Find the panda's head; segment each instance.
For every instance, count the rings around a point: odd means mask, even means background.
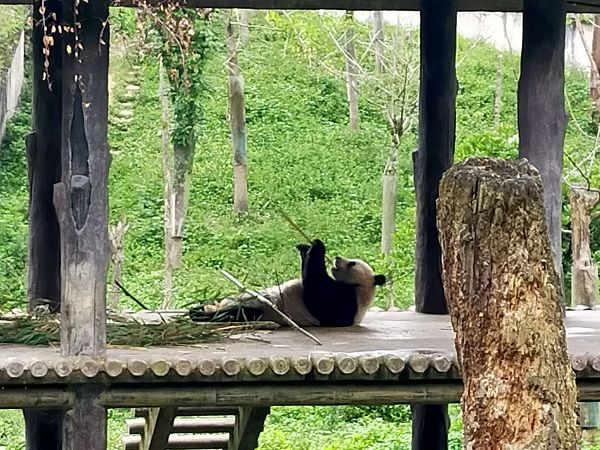
[[[373,269],[364,261],[357,259],[347,259],[339,256],[335,258],[335,263],[331,270],[334,279],[345,283],[365,287],[371,287],[384,285],[386,281],[386,277],[383,275],[376,275]]]

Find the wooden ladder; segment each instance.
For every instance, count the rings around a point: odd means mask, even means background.
[[[155,450],[178,449],[219,450],[254,450],[258,445],[258,438],[263,428],[266,417],[269,413],[270,407],[163,407],[159,408],[137,408],[133,410],[134,418],[127,420],[128,435],[123,436],[124,450]]]

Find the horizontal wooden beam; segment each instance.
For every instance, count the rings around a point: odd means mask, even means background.
[[[184,0],[183,3],[190,7],[203,8],[215,8],[271,9],[306,10],[322,9],[335,10],[397,10],[416,11],[420,10],[420,0],[414,0],[285,0]],[[522,11],[522,0],[458,0],[458,11],[483,11],[516,12]],[[567,12],[591,13],[600,12],[600,0],[583,0],[581,1],[567,1]],[[138,0],[112,0],[113,6],[125,6],[129,7],[138,5]],[[0,4],[14,5],[19,4],[32,4],[33,0],[0,0]],[[147,4],[160,4],[165,0],[147,0]]]
[[[402,385],[395,383],[328,383],[316,384],[300,383],[262,384],[258,386],[247,384],[230,385],[218,384],[207,386],[188,386],[184,389],[174,386],[139,387],[134,389],[130,387],[104,387],[99,394],[98,405],[107,408],[173,406],[177,405],[188,406],[203,404],[209,406],[235,406],[350,405],[420,404],[459,403],[463,389],[462,383],[446,381],[434,383],[418,383]],[[63,387],[30,388],[26,386],[3,388],[0,403],[0,409],[43,408],[58,408],[67,409],[73,406],[75,399],[74,393]],[[578,380],[579,400],[585,402],[600,401],[600,384],[597,379]]]

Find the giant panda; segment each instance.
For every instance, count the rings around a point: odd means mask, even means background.
[[[325,262],[325,247],[322,241],[315,240],[310,245],[301,243],[297,246],[301,259],[301,279],[296,279],[265,289],[260,293],[276,304],[280,310],[301,326],[343,327],[357,325],[361,322],[373,301],[376,287],[384,284],[387,278],[383,275],[376,275],[372,268],[362,260],[337,257],[329,275]],[[287,325],[283,319],[269,307],[248,295],[225,299],[215,305],[193,308],[189,313],[193,321],[218,321],[265,320]]]

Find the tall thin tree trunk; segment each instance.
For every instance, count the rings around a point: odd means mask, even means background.
[[[117,284],[122,281],[122,273],[124,261],[124,239],[129,227],[126,218],[122,217],[116,225],[112,226],[109,230],[109,236],[111,247],[111,256],[110,256],[112,268],[111,299],[110,304],[110,308],[114,311],[118,310],[120,294],[120,290]]]
[[[499,129],[501,122],[502,105],[503,85],[503,67],[504,59],[502,53],[499,53],[497,59],[496,78],[495,93],[494,116],[494,129],[497,130]]]
[[[381,249],[385,259],[389,262],[393,248],[393,244],[395,229],[397,202],[397,159],[399,148],[399,137],[394,133],[394,138],[392,143],[382,178],[382,216],[381,239]],[[395,306],[395,291],[391,288],[386,291],[386,302],[388,310]]]
[[[239,67],[237,59],[237,48],[238,40],[235,35],[231,21],[226,24],[228,56],[227,64],[228,72],[228,105],[230,120],[231,138],[233,154],[234,184],[234,211],[239,213],[248,211],[247,165],[247,150],[245,104],[244,89],[244,79]]]
[[[182,261],[183,243],[184,229],[189,201],[193,163],[193,159],[195,150],[195,139],[194,132],[190,131],[186,141],[181,143],[175,142],[173,145],[174,163],[173,190],[174,203],[172,206],[172,263],[174,268],[180,268]]]
[[[397,148],[393,148],[390,152],[390,155],[386,163],[383,176],[382,203],[382,225],[381,248],[382,252],[386,257],[391,254],[393,247],[393,239],[395,231],[395,223],[397,196]],[[395,147],[395,143],[391,146]]]
[[[356,55],[354,39],[353,11],[346,11],[346,19],[348,26],[344,36],[344,46],[346,66],[346,76],[347,94],[349,109],[349,125],[350,129],[357,130],[360,122],[358,104],[358,99],[359,95],[358,88],[358,65],[356,61]]]
[[[443,279],[453,326],[456,334],[455,342],[464,382],[463,403],[464,449],[509,450],[557,449],[574,450],[578,448],[579,430],[577,426],[577,390],[574,374],[567,353],[565,328],[562,317],[561,281],[555,269],[547,228],[541,179],[537,170],[525,160],[513,162],[488,158],[472,158],[449,169],[442,179],[438,204],[438,224],[443,255]]]
[[[169,85],[161,59],[159,66],[159,97],[161,105],[161,135],[163,178],[163,195],[164,213],[163,217],[164,231],[164,275],[163,298],[161,304],[161,308],[166,308],[172,303],[173,267],[173,261],[172,250],[173,246],[172,233],[172,211],[174,203],[173,190],[173,178],[172,171],[173,163],[171,155],[171,151],[169,129],[170,117],[169,98],[168,94],[169,90]]]
[[[239,30],[239,35],[242,46],[243,45],[247,44],[250,38],[250,33],[249,24],[251,16],[253,11],[248,9],[240,9],[239,12],[240,25]]]
[[[590,91],[592,99],[598,110],[600,113],[600,80],[598,76],[600,65],[600,15],[594,15],[594,23],[592,43],[592,59],[594,67],[591,68],[590,87]]]
[[[378,73],[382,73],[385,71],[384,48],[384,28],[383,11],[373,11],[373,42],[375,58],[375,68]]]

